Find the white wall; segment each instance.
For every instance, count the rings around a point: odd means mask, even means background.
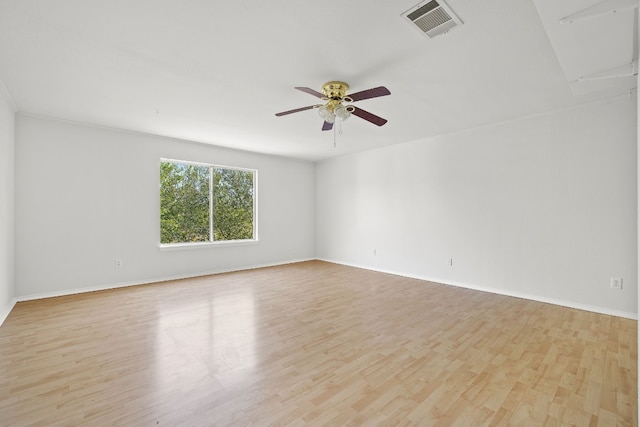
[[[14,286],[14,164],[15,140],[14,136],[15,114],[9,97],[4,90],[4,87],[0,81],[0,323],[1,325],[13,306]]]
[[[313,163],[225,149],[208,145],[116,130],[75,124],[18,114],[16,121],[16,294],[18,298],[53,295],[163,279],[282,263],[314,258],[315,208],[314,192],[315,168]],[[255,244],[176,250],[159,250],[159,171],[160,157],[258,169],[259,243]],[[123,260],[122,268],[115,269],[114,259]]]
[[[383,271],[556,303],[635,318],[637,314],[637,205],[636,100],[628,97],[569,110],[485,127],[456,134],[396,145],[322,162],[316,166],[316,254],[318,258]],[[608,287],[611,276],[624,277],[624,290],[615,292]]]

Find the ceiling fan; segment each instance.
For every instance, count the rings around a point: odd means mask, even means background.
[[[322,87],[322,93],[307,87],[294,87],[296,89],[309,94],[326,101],[326,104],[318,104],[277,113],[276,116],[282,116],[294,113],[317,108],[320,115],[324,120],[322,131],[332,130],[336,118],[344,122],[352,114],[370,122],[378,126],[384,125],[388,120],[350,104],[357,101],[388,95],[392,94],[384,85],[347,95],[349,88],[349,84],[338,81],[331,81],[326,83]]]

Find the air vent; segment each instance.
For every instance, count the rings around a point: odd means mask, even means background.
[[[462,25],[462,22],[442,0],[431,0],[420,3],[402,14],[403,17],[414,27],[431,38],[447,32],[452,28],[456,26]]]

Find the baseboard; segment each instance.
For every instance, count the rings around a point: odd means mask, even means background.
[[[13,298],[9,303],[4,309],[0,310],[0,328],[14,307],[17,302],[16,298]]]
[[[613,310],[607,308],[582,304],[574,302],[515,292],[511,292],[500,289],[480,286],[437,278],[409,274],[397,271],[373,268],[373,267],[320,258],[307,258],[276,263],[248,266],[232,269],[219,269],[195,273],[158,277],[135,281],[123,282],[92,287],[77,288],[73,289],[28,295],[15,297],[4,311],[0,311],[0,327],[17,302],[56,297],[98,291],[176,280],[247,270],[285,265],[308,261],[316,260],[399,276],[469,289],[501,295],[519,298],[602,314],[631,319],[638,320],[638,313]]]
[[[556,305],[576,309],[602,314],[635,320],[638,320],[638,313],[629,312],[609,309],[605,307],[594,306],[558,299],[542,297],[538,295],[534,295],[517,292],[506,291],[502,289],[480,286],[438,278],[414,275],[396,271],[373,268],[373,267],[348,263],[327,259],[318,258],[318,260],[383,273],[420,280],[447,285],[507,296]]]
[[[135,281],[122,282],[89,287],[78,288],[56,291],[34,294],[19,296],[14,298],[15,302],[29,301],[34,300],[64,296],[72,295],[90,292],[101,291],[120,288],[177,280],[205,276],[209,275],[226,273],[285,265],[314,260],[316,258],[306,258],[275,263],[247,266],[231,269],[219,269],[200,272],[151,278]]]

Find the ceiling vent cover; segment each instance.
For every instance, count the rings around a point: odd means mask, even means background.
[[[428,0],[420,3],[402,14],[403,17],[422,33],[432,38],[436,36],[447,32],[452,28],[456,26],[462,25],[462,22],[442,0]]]

